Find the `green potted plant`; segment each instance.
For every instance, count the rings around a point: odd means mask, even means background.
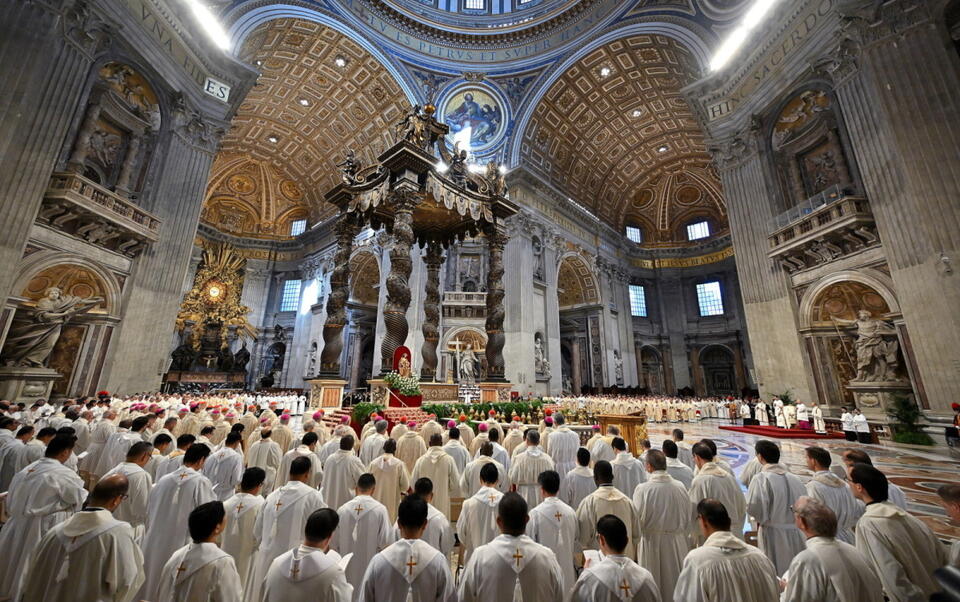
[[[927,433],[923,432],[922,427],[919,423],[922,417],[922,413],[916,403],[906,395],[895,395],[886,411],[887,415],[892,421],[891,428],[893,432],[892,438],[894,442],[906,444],[932,446],[936,444]]]

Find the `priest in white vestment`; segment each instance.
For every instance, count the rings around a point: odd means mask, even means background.
[[[685,488],[689,489],[692,484],[694,476],[694,471],[684,463],[679,460],[679,448],[675,442],[671,440],[665,440],[662,445],[662,450],[666,458],[667,465],[666,472],[673,478],[682,484]]]
[[[308,482],[308,484],[315,488],[320,488],[323,480],[323,469],[319,457],[316,452],[319,441],[318,435],[312,431],[304,434],[300,441],[291,450],[284,454],[277,473],[277,477],[274,483],[274,487],[280,487],[284,483],[289,472],[290,463],[297,457],[309,457],[311,460],[311,473]]]
[[[467,563],[473,551],[480,546],[488,543],[499,535],[499,529],[496,520],[498,504],[504,494],[495,488],[500,477],[497,469],[493,463],[489,463],[482,466],[479,474],[480,488],[471,496],[464,500],[459,518],[457,522],[457,533],[462,547],[461,558],[463,565]]]
[[[28,465],[44,457],[44,452],[48,443],[56,434],[56,430],[49,427],[45,427],[39,429],[36,433],[35,437],[26,441],[23,445],[18,447],[14,469],[14,474],[21,471]]]
[[[339,443],[339,450],[328,458],[324,467],[324,484],[323,489],[324,497],[331,508],[338,508],[354,497],[357,480],[364,471],[364,466],[354,451],[354,439],[352,435],[347,435],[340,438]]]
[[[649,476],[647,481],[637,486],[632,497],[638,516],[639,537],[637,555],[639,565],[650,571],[661,592],[665,592],[668,598],[672,595],[685,557],[691,548],[689,536],[692,531],[696,515],[695,505],[690,502],[687,489],[666,472],[666,457],[660,450],[651,450],[647,453],[646,466]]]
[[[272,563],[264,580],[262,602],[350,602],[354,596],[354,589],[347,581],[342,566],[342,557],[335,551],[330,549],[331,540],[336,532],[339,521],[337,513],[331,509],[325,508],[314,511],[306,520],[302,544],[280,555]]]
[[[273,491],[282,459],[282,452],[278,444],[272,440],[272,432],[268,429],[260,430],[260,439],[251,445],[247,453],[247,467],[259,467],[265,471],[266,477],[262,493],[266,495]]]
[[[591,461],[590,451],[582,447],[577,450],[577,466],[566,474],[561,483],[560,498],[575,511],[585,498],[597,489],[593,471],[590,467]]]
[[[561,569],[564,591],[570,591],[576,581],[575,555],[577,551],[578,525],[576,511],[562,501],[558,496],[560,485],[560,475],[555,471],[545,471],[538,477],[543,501],[529,513],[530,518],[527,524],[526,534],[536,542],[554,551]],[[556,442],[556,432],[551,441]]]
[[[448,437],[446,442],[443,446],[444,451],[453,458],[458,470],[458,474],[462,474],[467,464],[471,460],[472,456],[469,451],[462,443],[460,439],[460,431],[454,427],[449,429]]]
[[[216,543],[225,526],[225,511],[222,501],[212,501],[196,507],[189,515],[188,523],[191,542],[175,551],[166,562],[160,575],[157,601],[190,602],[240,602],[242,598],[242,586],[233,558],[219,547]]]
[[[342,556],[353,554],[345,568],[347,582],[354,588],[354,598],[358,596],[364,574],[370,561],[376,553],[394,542],[394,533],[386,508],[372,497],[376,484],[374,477],[368,473],[364,473],[359,478],[356,485],[357,496],[341,506],[337,511],[339,518],[339,526],[329,545]]]
[[[805,449],[806,454],[807,466],[813,473],[811,480],[806,484],[806,492],[808,496],[826,505],[835,515],[838,527],[836,536],[838,540],[853,545],[855,540],[853,530],[863,511],[862,506],[853,495],[845,480],[840,478],[830,470],[832,461],[830,453],[824,448],[813,446]]]
[[[614,438],[620,436],[620,432],[618,428],[614,426],[608,426],[606,435],[600,437],[588,447],[594,463],[601,461],[612,462],[615,457],[615,452],[611,445]]]
[[[628,544],[624,553],[632,559],[636,559],[636,546],[639,535],[636,509],[630,499],[612,485],[613,475],[611,464],[606,461],[598,461],[593,468],[598,489],[582,501],[577,510],[578,530],[578,539],[583,549],[597,549],[596,523],[599,519],[608,514],[616,516],[625,524],[628,532]]]
[[[176,471],[182,468],[184,456],[188,448],[193,445],[196,438],[192,435],[187,434],[178,436],[176,442],[177,448],[171,452],[159,463],[155,466],[153,477],[155,485],[163,477]]]
[[[152,456],[153,446],[149,442],[141,441],[131,446],[127,453],[126,461],[107,473],[104,478],[114,474],[122,474],[128,479],[128,488],[124,502],[112,513],[115,519],[128,522],[133,529],[135,538],[138,543],[142,540],[146,527],[149,497],[154,482],[144,467]]]
[[[511,422],[507,433],[503,440],[503,446],[512,457],[514,450],[523,443],[523,433],[521,430],[521,423],[515,420]]]
[[[415,430],[416,423],[411,422],[407,424],[409,430],[400,437],[397,441],[397,457],[404,462],[407,467],[408,471],[412,474],[417,461],[427,452],[427,445]]]
[[[239,486],[240,491],[223,503],[226,516],[226,525],[221,536],[221,547],[234,558],[241,584],[245,583],[251,570],[256,549],[254,535],[254,528],[257,515],[265,500],[260,494],[266,476],[264,470],[258,467],[249,467],[244,472]]]
[[[488,434],[489,443],[490,443],[493,449],[491,456],[492,457],[503,465],[508,472],[512,461],[511,455],[500,443],[501,437],[496,429],[491,429]],[[477,452],[473,457],[479,456],[479,448]]]
[[[435,434],[443,435],[444,429],[436,420],[436,416],[431,414],[425,423],[420,427],[419,434],[428,445],[431,437]]]
[[[12,438],[7,437],[10,441],[0,448],[0,493],[7,491],[14,475],[18,472],[17,468],[19,453],[22,447],[32,439],[35,431],[34,426],[21,426],[17,432],[16,436]],[[11,432],[5,429],[0,429],[0,433],[7,432]]]
[[[396,514],[401,498],[410,488],[410,480],[405,464],[393,455],[396,449],[396,441],[388,438],[383,445],[384,453],[369,464],[366,468],[366,472],[372,474],[376,480],[377,484],[373,497],[387,508],[391,522],[396,521]]]
[[[161,571],[174,552],[190,543],[190,535],[187,524],[190,513],[196,507],[216,499],[211,482],[200,472],[210,452],[205,444],[193,444],[184,455],[182,468],[161,478],[152,489],[148,502],[146,530],[142,543],[146,580],[139,595],[144,600],[156,600],[159,590],[159,582]]]
[[[682,429],[677,428],[672,430],[672,441],[676,444],[678,451],[677,459],[681,461],[685,465],[692,470],[695,468],[695,465],[691,448],[684,442],[684,433]]]
[[[503,496],[499,504],[497,521],[501,534],[488,544],[475,549],[460,578],[459,595],[461,602],[485,602],[494,600],[498,602],[556,602],[564,599],[563,580],[560,568],[555,555],[550,549],[535,542],[524,534],[528,519],[527,504],[522,496],[512,492]]]
[[[788,569],[793,557],[804,549],[804,537],[794,523],[793,507],[798,498],[807,493],[799,477],[790,473],[784,465],[780,464],[780,449],[772,441],[760,440],[755,445],[756,455],[762,465],[762,469],[751,482],[746,499],[748,514],[758,522],[758,547],[772,560],[779,575],[783,574]]]
[[[515,456],[508,472],[508,479],[510,484],[526,501],[529,508],[533,508],[540,503],[541,499],[540,487],[537,480],[540,474],[547,470],[554,470],[554,463],[551,457],[540,448],[540,435],[536,430],[530,429],[525,436],[525,448]]]
[[[214,493],[218,500],[225,501],[234,495],[237,486],[241,480],[244,468],[244,459],[240,451],[242,436],[240,432],[229,432],[226,436],[223,446],[209,457],[205,464],[203,471],[204,475],[208,477],[213,485]]]
[[[946,564],[948,559],[946,549],[925,523],[888,501],[888,481],[881,471],[868,464],[858,463],[849,468],[848,475],[851,489],[855,496],[866,504],[866,509],[856,526],[856,547],[865,557],[879,577],[886,597],[892,602],[902,602],[926,600],[934,593],[941,590],[932,573]]]
[[[433,498],[433,484],[429,478],[420,478],[413,484],[413,493],[406,498],[418,497],[427,503],[427,525],[420,538],[447,557],[454,547],[456,542],[456,537],[450,520],[432,504]],[[398,524],[394,522],[394,531],[397,539],[402,537]]]
[[[644,467],[628,450],[625,442],[622,438],[618,437],[613,440],[612,445],[617,455],[611,463],[614,474],[614,486],[627,496],[631,497],[636,486],[646,481],[646,472]]]
[[[386,420],[378,420],[375,424],[375,432],[366,437],[361,444],[359,455],[364,466],[368,465],[383,452],[383,445],[389,438],[387,434],[387,430],[388,424]]]
[[[496,486],[502,493],[506,493],[509,489],[508,472],[501,463],[492,458],[493,448],[492,443],[488,442],[479,449],[479,456],[475,459],[467,463],[460,477],[460,490],[464,498],[468,498],[475,494],[480,487],[479,474],[481,469],[487,464],[493,464],[497,469],[499,477],[499,481]]]
[[[732,521],[729,530],[733,535],[742,539],[746,513],[746,500],[740,487],[732,475],[723,469],[714,461],[715,454],[711,447],[701,441],[693,446],[694,459],[698,467],[698,471],[689,489],[689,499],[695,505],[704,499],[714,499],[719,501]],[[693,538],[698,545],[703,543],[703,538],[699,533]]]
[[[842,452],[842,461],[845,467],[844,472],[844,478],[848,473],[849,469],[856,463],[864,463],[873,466],[872,460],[867,452],[861,449],[848,448]],[[888,481],[887,497],[887,501],[897,506],[903,510],[908,511],[906,496],[901,488],[894,483]],[[858,502],[861,506],[863,502]]]
[[[448,557],[421,538],[428,523],[428,505],[420,496],[409,496],[402,501],[399,507],[397,520],[400,536],[396,542],[374,556],[366,570],[358,597],[359,602],[406,602],[410,600],[417,602],[458,602],[458,597]]]
[[[417,461],[411,474],[411,480],[415,482],[421,478],[429,478],[433,484],[433,505],[450,519],[451,515],[451,498],[461,497],[459,481],[460,477],[453,459],[443,449],[441,435],[436,434],[430,438],[430,449]]]
[[[623,554],[628,544],[627,528],[618,517],[607,515],[600,518],[596,527],[598,535],[598,546],[603,556],[602,562],[594,563],[588,560],[584,569],[573,589],[570,598],[570,602],[658,602],[662,599],[660,590],[651,573]]]
[[[46,532],[38,545],[25,570],[21,599],[25,601],[64,602],[89,601],[131,602],[144,579],[143,559],[131,527],[111,514],[124,502],[128,484],[124,475],[111,475],[101,480],[93,489],[84,509]]]
[[[714,499],[703,499],[697,505],[698,522],[705,543],[687,554],[672,599],[681,602],[776,602],[779,598],[779,581],[772,562],[757,548],[748,544],[731,532],[731,518],[722,503]]]
[[[104,414],[102,418],[93,425],[91,429],[90,442],[87,450],[88,454],[81,463],[81,469],[90,473],[95,477],[101,476],[95,472],[104,448],[111,435],[116,431],[117,427],[113,421],[116,415],[112,410],[108,410]]]
[[[565,419],[562,413],[558,412],[553,417],[558,428],[551,434],[550,441],[549,454],[554,462],[555,469],[563,481],[567,473],[575,468],[577,452],[580,447],[580,436],[572,430],[565,423]]]
[[[295,459],[291,464],[288,482],[270,494],[257,514],[254,526],[253,537],[257,544],[257,552],[254,558],[253,567],[244,586],[244,601],[249,602],[257,602],[261,599],[262,585],[267,572],[276,557],[296,547],[302,538],[306,522],[313,512],[327,506],[322,493],[308,484],[312,460],[306,456]]]
[[[43,457],[16,474],[11,481],[6,500],[6,512],[9,518],[0,531],[0,546],[6,561],[0,564],[0,599],[7,597],[16,599],[23,573],[23,567],[46,532],[66,519],[80,508],[87,495],[79,476],[63,464],[71,455],[76,439],[69,435],[58,435],[53,438],[47,446]]]
[[[796,525],[806,538],[805,549],[794,558],[788,570],[786,591],[782,599],[786,602],[883,602],[884,598],[880,580],[861,552],[851,545],[838,540],[836,536],[838,529],[837,517],[828,506],[810,497],[802,496],[795,505]]]

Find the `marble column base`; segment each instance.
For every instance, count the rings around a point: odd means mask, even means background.
[[[8,366],[10,367],[0,367],[0,398],[13,402],[32,402],[42,399],[49,399],[54,382],[63,376],[55,370],[48,368]]]

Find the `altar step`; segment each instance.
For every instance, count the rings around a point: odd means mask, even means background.
[[[402,418],[406,418],[406,422],[415,421],[418,426],[424,424],[428,419],[429,414],[420,408],[387,408],[383,410],[384,417],[388,422],[391,429],[394,424],[400,423]]]

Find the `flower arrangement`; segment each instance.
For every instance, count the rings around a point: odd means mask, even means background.
[[[384,381],[388,387],[394,390],[401,395],[406,396],[417,396],[422,394],[420,387],[419,377],[412,374],[406,378],[393,370],[384,376]]]

